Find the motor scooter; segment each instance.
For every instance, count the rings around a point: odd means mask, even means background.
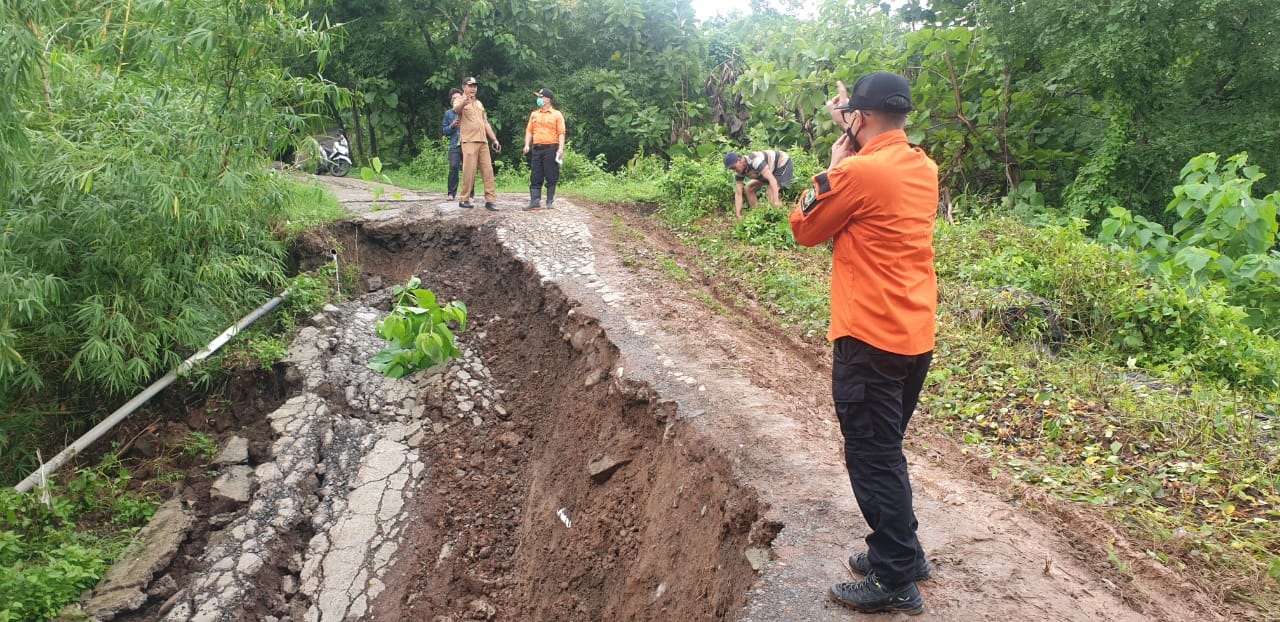
[[[337,137],[327,146],[322,142],[316,141],[319,145],[321,158],[317,166],[317,173],[326,173],[340,177],[346,176],[352,167],[352,161],[350,157],[349,143],[344,133],[339,132]]]

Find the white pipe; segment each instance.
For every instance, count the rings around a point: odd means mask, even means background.
[[[335,248],[330,250],[335,266],[335,290],[339,298],[341,297],[341,277],[339,267],[339,255],[338,250]]]
[[[280,304],[291,291],[287,289],[227,329],[201,350],[186,360],[176,369],[154,382],[141,393],[122,406],[73,443],[40,467],[14,487],[17,492],[22,493],[29,491],[38,482],[43,482],[48,475],[60,467],[73,456],[82,451],[118,424],[152,397],[176,380],[178,376],[186,373],[192,369],[197,362],[206,358],[218,350],[234,336]]]

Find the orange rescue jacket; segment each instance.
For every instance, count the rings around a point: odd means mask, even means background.
[[[922,149],[909,145],[904,131],[896,130],[876,136],[856,154],[813,178],[813,186],[799,201],[789,220],[798,243],[812,247],[834,238],[831,290],[831,324],[827,338],[833,341],[843,336],[851,336],[882,350],[905,355],[919,355],[934,350],[937,288],[932,241],[939,196],[937,166]]]

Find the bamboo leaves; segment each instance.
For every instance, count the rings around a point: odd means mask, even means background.
[[[0,59],[0,141],[0,329],[0,408],[54,408],[70,394],[82,399],[129,392],[164,371],[216,334],[238,313],[257,304],[284,281],[284,248],[270,233],[291,195],[281,179],[268,171],[262,151],[272,136],[286,136],[293,111],[276,109],[282,102],[303,106],[318,89],[287,74],[279,59],[320,51],[328,36],[285,12],[297,2],[249,3],[220,1],[173,3],[103,0],[88,12],[66,3],[0,0],[0,41],[14,50]],[[60,396],[39,395],[41,387],[59,390]]]

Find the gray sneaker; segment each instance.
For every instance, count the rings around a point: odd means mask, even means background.
[[[864,576],[871,573],[871,568],[868,555],[865,553],[855,553],[849,557],[848,562],[850,569],[859,574]],[[916,571],[914,581],[924,581],[930,578],[932,570],[932,565],[926,558],[922,557],[917,560]]]
[[[864,613],[899,612],[917,616],[925,611],[924,602],[914,582],[895,588],[890,588],[879,581],[875,574],[871,573],[860,581],[833,584],[829,591],[829,598],[837,604]]]

